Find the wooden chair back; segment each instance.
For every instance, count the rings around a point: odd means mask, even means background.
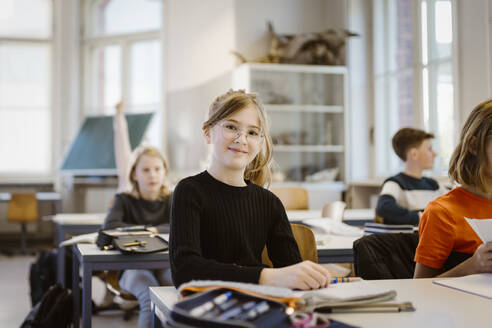
[[[291,224],[293,234],[298,246],[302,260],[309,260],[315,263],[318,263],[318,259],[317,248],[316,242],[314,234],[310,228],[304,225],[300,224]],[[262,254],[262,263],[267,265],[270,267],[274,267],[268,255],[267,247],[264,247]]]
[[[38,221],[38,204],[35,193],[12,193],[8,206],[7,221],[12,222],[25,223]]]
[[[322,213],[322,217],[325,217],[330,218],[338,222],[342,222],[343,218],[344,211],[346,207],[347,206],[345,202],[341,201],[334,201],[323,206]]]
[[[270,189],[281,201],[283,205],[286,210],[308,210],[308,195],[307,190],[301,187],[290,186],[286,187],[275,187]]]

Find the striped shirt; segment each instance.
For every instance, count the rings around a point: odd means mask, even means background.
[[[419,221],[418,211],[423,211],[429,202],[446,193],[446,189],[440,186],[436,180],[426,177],[418,179],[402,173],[396,175],[387,179],[383,184],[376,210],[376,214],[383,218],[384,224],[405,224],[418,225]]]

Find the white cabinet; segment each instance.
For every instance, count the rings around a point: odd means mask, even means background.
[[[233,73],[233,88],[258,93],[266,108],[271,124],[271,134],[274,145],[274,158],[277,165],[277,176],[283,176],[285,181],[297,182],[316,181],[325,185],[331,181],[329,175],[338,172],[333,180],[344,181],[347,175],[346,169],[347,157],[345,145],[348,144],[347,135],[347,67],[333,66],[272,64],[249,63],[239,66]],[[317,176],[313,174],[322,172]]]

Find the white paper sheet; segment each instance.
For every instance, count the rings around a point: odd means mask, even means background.
[[[473,219],[465,218],[468,223],[473,229],[484,243],[491,242],[492,242],[492,219]]]

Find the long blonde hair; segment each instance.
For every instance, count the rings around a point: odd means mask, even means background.
[[[481,191],[487,193],[492,193],[492,186],[487,184],[485,171],[487,168],[487,163],[486,144],[488,137],[492,135],[492,98],[476,106],[469,115],[462,129],[460,137],[460,141],[453,154],[450,160],[449,171],[450,178],[458,183],[475,187]]]
[[[264,140],[263,146],[257,155],[247,166],[244,173],[244,178],[262,187],[271,183],[272,147],[272,143],[269,131],[269,122],[263,105],[255,93],[247,93],[243,90],[231,90],[217,97],[210,106],[209,111],[208,120],[203,123],[202,130],[208,133],[213,126],[233,114],[251,105],[256,107],[260,123],[260,127],[263,134]]]
[[[163,164],[164,170],[164,174],[167,175],[168,170],[168,166],[166,161],[161,153],[157,148],[150,146],[143,147],[138,147],[134,152],[134,160],[131,167],[129,174],[129,179],[131,183],[132,188],[130,194],[137,199],[141,198],[141,196],[139,188],[138,183],[134,177],[135,172],[138,164],[141,158],[145,155],[157,158],[161,160]],[[170,189],[166,179],[164,179],[160,188],[159,199],[163,199],[170,194]]]

